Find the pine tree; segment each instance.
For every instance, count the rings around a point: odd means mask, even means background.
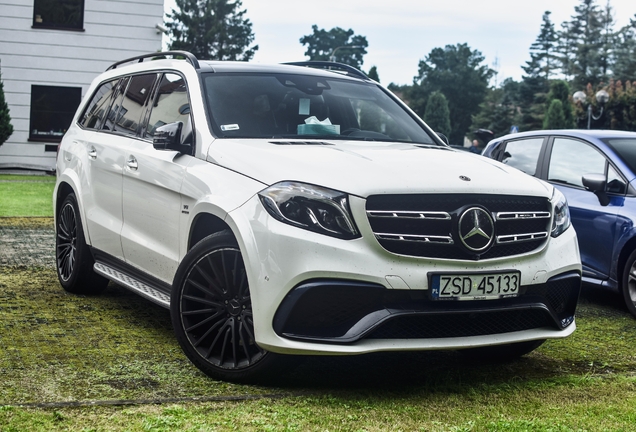
[[[0,146],[6,141],[13,132],[13,127],[10,122],[11,120],[8,105],[5,100],[3,84],[0,73]]]
[[[608,78],[610,71],[612,57],[612,53],[616,45],[617,40],[617,36],[614,30],[615,21],[613,9],[608,0],[605,7],[601,13],[600,17],[601,29],[601,41],[599,59],[601,71],[601,81],[607,83]]]
[[[254,35],[252,31],[252,24],[249,19],[244,18],[246,10],[241,10],[242,4],[241,0],[176,0],[177,9],[166,15],[170,20],[165,23],[171,40],[169,48],[173,50],[184,50],[189,51],[199,58],[215,60],[239,60],[246,61],[250,60],[258,49],[258,45],[249,46],[254,40]]]
[[[577,41],[577,47],[574,62],[574,84],[578,87],[583,88],[589,83],[596,85],[601,81],[602,73],[601,48],[602,50],[602,25],[601,14],[594,0],[581,0],[581,3],[575,7],[576,14],[573,16],[570,27]]]
[[[517,82],[508,77],[498,88],[491,88],[485,99],[480,106],[479,112],[473,117],[472,121],[471,130],[484,129],[491,130],[495,136],[500,136],[509,133],[512,125],[519,126],[521,118],[520,118],[518,101],[521,83]]]
[[[636,80],[636,13],[633,19],[630,20],[630,24],[625,26],[617,32],[615,49],[612,54],[612,63],[613,75],[615,79],[626,80]]]
[[[554,100],[559,100],[561,103],[561,111],[563,115],[563,125],[558,128],[570,128],[574,127],[574,118],[572,108],[570,101],[570,88],[566,81],[559,80],[557,81],[553,81],[550,86],[550,92],[548,93],[546,110],[548,113]],[[545,123],[548,119],[549,115],[547,113],[544,122],[544,129],[545,127]]]
[[[377,82],[380,82],[380,79],[377,71],[377,67],[376,66],[372,66],[367,74],[368,77],[373,80]]]
[[[561,101],[557,99],[553,99],[551,102],[543,123],[543,129],[563,129],[567,128],[566,122],[563,110],[563,105]]]
[[[561,25],[561,30],[557,32],[557,47],[556,45],[557,59],[562,74],[568,82],[574,75],[574,71],[575,57],[578,44],[577,42],[578,37],[573,28],[573,24],[570,22],[563,22]]]
[[[526,131],[533,130],[537,130],[542,128],[543,118],[545,111],[544,105],[548,91],[548,80],[542,75],[541,66],[535,55],[531,54],[531,60],[526,62],[526,66],[521,67],[525,73],[522,77],[522,81],[519,90],[519,104],[521,111],[521,121],[520,130]]]
[[[557,35],[553,24],[550,20],[551,11],[545,11],[545,12],[542,18],[543,22],[540,31],[540,33],[535,41],[530,48],[531,55],[534,55],[535,62],[539,63],[541,71],[545,79],[548,80],[554,75],[556,66],[555,63],[557,57],[555,49],[556,50]]]
[[[434,131],[439,132],[447,136],[451,133],[450,113],[446,97],[440,91],[434,91],[429,97],[426,106],[424,120]]]

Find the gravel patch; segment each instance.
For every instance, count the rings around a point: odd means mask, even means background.
[[[8,218],[0,218],[0,266],[43,267],[55,268],[55,243],[53,219],[51,218]]]

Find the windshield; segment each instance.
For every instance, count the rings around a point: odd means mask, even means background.
[[[320,77],[304,75],[237,73],[215,73],[204,75],[204,87],[213,130],[220,138],[277,138],[308,139],[312,138],[378,141],[394,141],[427,144],[436,143],[415,119],[378,86],[345,79]]]
[[[634,173],[636,173],[636,138],[610,138],[604,140],[618,155],[623,161],[631,170]]]

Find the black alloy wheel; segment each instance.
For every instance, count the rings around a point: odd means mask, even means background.
[[[67,199],[64,203],[58,215],[56,239],[56,254],[58,273],[59,277],[63,282],[67,282],[71,277],[75,268],[77,249],[77,215],[74,207],[71,201]]]
[[[89,248],[85,241],[81,219],[75,194],[72,193],[66,196],[59,208],[56,220],[56,263],[58,278],[62,286],[66,291],[78,294],[94,294],[102,291],[108,283],[108,279],[96,274],[93,270],[94,261]]]
[[[622,292],[625,303],[629,312],[636,318],[636,250],[630,254],[625,265],[622,282]]]
[[[191,361],[205,373],[215,378],[240,382],[258,380],[278,366],[281,356],[267,351],[258,346],[255,340],[254,325],[251,298],[247,275],[241,252],[233,236],[227,230],[207,237],[195,246],[186,256],[177,273],[171,300],[171,315],[177,338],[184,351]]]

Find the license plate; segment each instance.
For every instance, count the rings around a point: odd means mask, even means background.
[[[520,272],[506,272],[504,273],[478,274],[434,274],[431,278],[431,290],[432,298],[436,300],[484,300],[497,299],[509,297],[515,297],[519,294],[520,282]]]

